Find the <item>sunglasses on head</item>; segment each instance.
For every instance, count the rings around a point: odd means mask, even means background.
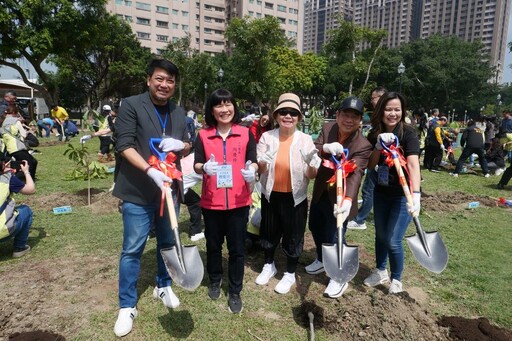
[[[300,113],[298,111],[292,110],[281,110],[277,113],[281,116],[285,116],[289,114],[292,117],[298,117]]]

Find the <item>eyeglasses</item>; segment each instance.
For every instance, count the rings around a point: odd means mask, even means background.
[[[283,110],[281,110],[277,113],[281,116],[287,116],[288,114],[292,117],[297,117],[301,114],[297,111]]]

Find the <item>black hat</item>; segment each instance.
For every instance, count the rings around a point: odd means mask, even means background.
[[[338,110],[343,111],[341,110],[351,109],[355,110],[357,112],[361,115],[365,114],[364,113],[364,105],[362,100],[354,96],[352,96],[343,100]]]

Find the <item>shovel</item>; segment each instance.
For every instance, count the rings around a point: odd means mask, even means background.
[[[440,273],[446,268],[448,261],[448,255],[446,247],[440,235],[437,231],[427,232],[424,231],[419,220],[418,211],[414,211],[413,214],[413,219],[416,229],[416,234],[405,238],[409,246],[409,247],[417,261],[425,268],[435,273]],[[400,183],[402,187],[409,206],[413,206],[413,199],[401,166],[396,150],[392,150],[386,146],[381,142],[382,147],[392,155],[393,162],[398,174]],[[398,139],[395,135],[395,146],[398,146]]]
[[[182,246],[180,239],[177,220],[173,202],[171,189],[167,187],[165,195],[168,213],[170,217],[171,226],[175,239],[175,245],[170,248],[161,249],[160,252],[166,267],[173,281],[179,286],[187,290],[194,291],[200,284],[204,275],[204,270],[203,263],[196,245],[190,245]]]
[[[329,244],[325,243],[322,245],[323,261],[324,269],[329,277],[340,283],[347,283],[357,274],[359,266],[358,250],[358,246],[349,246],[344,244],[342,233],[343,223],[348,216],[348,212],[342,215],[337,215],[338,243],[336,244]],[[333,155],[332,157],[336,165],[336,178],[337,194],[336,198],[337,206],[341,207],[344,195],[343,186],[343,166]],[[344,159],[348,156],[348,150],[345,151]]]
[[[165,201],[170,219],[171,228],[175,238],[175,246],[160,250],[166,268],[174,282],[179,286],[187,290],[194,291],[200,284],[204,275],[204,268],[197,246],[193,245],[182,246],[180,239],[177,219],[172,196],[172,189],[167,185],[162,192],[162,196],[165,197]],[[158,146],[162,140],[161,138],[151,138],[149,142],[151,151],[157,156],[160,161],[165,161],[167,154],[159,150]]]

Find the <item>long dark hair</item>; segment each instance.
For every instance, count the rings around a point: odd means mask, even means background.
[[[215,126],[216,127],[218,123],[213,114],[213,109],[215,106],[224,102],[229,102],[233,104],[234,110],[234,115],[231,123],[235,124],[240,123],[241,117],[236,101],[232,93],[226,89],[221,89],[216,90],[211,93],[207,101],[205,109],[205,121],[207,125],[211,127]]]
[[[369,137],[376,140],[378,135],[387,131],[383,121],[384,112],[387,104],[390,100],[399,99],[401,103],[402,116],[399,125],[398,123],[399,129],[398,134],[399,140],[403,135],[403,125],[405,124],[406,112],[406,100],[402,95],[397,92],[385,92],[381,97],[375,109],[374,113],[371,118],[371,122],[372,128],[369,133]]]

